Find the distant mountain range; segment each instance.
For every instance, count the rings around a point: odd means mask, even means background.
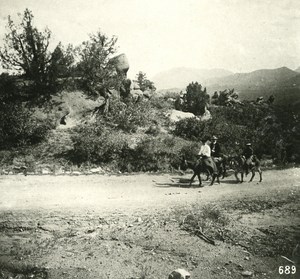
[[[193,81],[195,82],[197,81],[201,83],[202,82],[209,79],[228,76],[234,73],[223,69],[199,69],[195,68],[179,67],[180,68],[175,68],[159,73],[152,78],[152,80],[158,89],[181,88],[186,88],[187,85]]]
[[[246,73],[233,73],[227,70],[219,69],[210,70],[185,68],[175,68],[157,75],[152,79],[158,89],[177,88],[177,90],[184,90],[189,83],[195,80],[203,86],[207,87],[207,91],[211,94],[215,91],[219,91],[234,88],[239,94],[241,100],[254,100],[258,97],[262,96],[266,99],[271,95],[275,95],[275,103],[296,104],[300,104],[300,67],[294,71],[286,67],[283,67],[275,69],[264,69]]]

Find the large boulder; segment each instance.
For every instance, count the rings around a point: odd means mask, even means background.
[[[129,69],[129,63],[127,58],[125,54],[121,54],[119,55],[114,57],[110,59],[109,63],[115,64],[114,65],[118,73],[122,74],[125,78],[127,75],[127,73]]]
[[[196,117],[193,113],[187,112],[183,112],[178,110],[172,109],[174,110],[170,110],[166,115],[172,123],[173,122],[177,122],[183,119],[192,118]]]
[[[131,97],[135,100],[137,101],[138,100],[142,98],[143,98],[143,93],[142,91],[138,89],[139,90],[131,90],[130,93]]]

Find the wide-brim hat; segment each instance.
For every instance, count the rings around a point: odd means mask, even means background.
[[[249,146],[253,145],[250,143],[245,144],[248,146]]]
[[[214,140],[218,140],[219,139],[215,136],[211,136],[213,137],[210,139]]]

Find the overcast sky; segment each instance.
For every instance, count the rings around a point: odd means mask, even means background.
[[[129,77],[134,77],[139,70],[146,72],[149,78],[157,73],[174,67],[215,68],[222,68],[236,72],[245,72],[265,68],[275,68],[285,66],[294,69],[300,66],[300,1],[296,0],[129,0],[0,0],[0,31],[1,45],[3,36],[6,32],[7,16],[11,15],[13,19],[18,19],[17,14],[28,8],[34,13],[34,24],[40,28],[47,26],[52,32],[53,45],[60,41],[64,44],[72,43],[76,45],[88,39],[88,34],[93,33],[100,29],[109,36],[116,35],[118,39],[119,53],[126,53],[130,64]]]

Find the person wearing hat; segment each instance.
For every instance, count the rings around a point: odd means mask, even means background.
[[[199,152],[198,155],[202,160],[204,164],[208,169],[208,170],[212,170],[213,174],[218,174],[218,171],[216,165],[214,161],[211,157],[211,150],[210,146],[211,142],[209,138],[205,138],[203,141],[204,143],[201,147]]]
[[[247,143],[242,155],[244,156],[245,160],[245,166],[246,174],[248,174],[250,167],[252,163],[253,155],[254,152],[253,151],[252,144],[251,143]]]
[[[214,158],[220,158],[221,156],[221,148],[218,142],[217,143],[218,138],[216,136],[212,136],[212,140],[210,145],[211,151],[211,156]]]
[[[220,144],[216,141],[219,139],[215,136],[212,136],[211,138],[211,142],[210,146],[211,150],[211,156],[215,163],[220,173],[223,173],[225,170],[225,166],[223,163],[222,157]]]

